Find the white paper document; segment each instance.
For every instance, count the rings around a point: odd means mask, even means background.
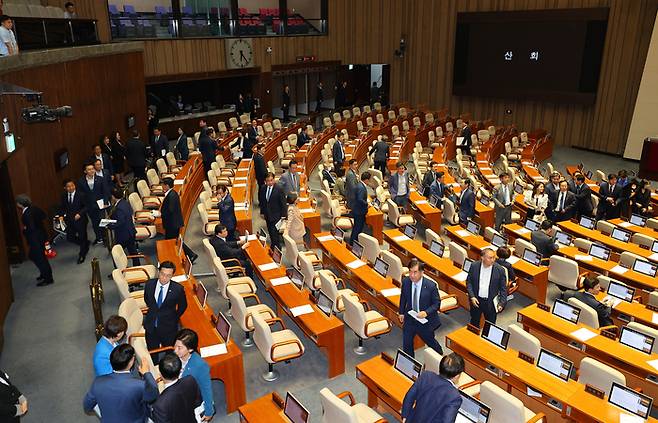
[[[523,234],[527,234],[531,232],[529,229],[525,228],[521,228],[517,230],[516,229],[516,233],[523,235]]]
[[[514,264],[520,260],[520,258],[515,256],[510,256],[510,257],[506,259],[506,261],[513,265]]]
[[[610,271],[618,274],[623,274],[627,272],[628,270],[628,269],[620,265],[617,265],[610,269]]]
[[[651,254],[648,258],[651,260],[658,261],[658,253],[655,253]]]
[[[96,202],[99,209],[104,209],[106,206],[103,199],[99,199],[101,200],[97,200]]]
[[[401,294],[401,289],[396,287],[397,288],[393,288],[383,289],[381,292],[381,294],[385,297],[389,297],[399,295]]]
[[[541,392],[535,390],[528,386],[527,387],[527,395],[531,397],[541,397],[543,396]]]
[[[289,277],[285,276],[286,277],[282,277],[271,279],[269,283],[273,286],[285,285],[284,284],[292,283],[291,279]]]
[[[201,347],[199,351],[201,357],[207,357],[225,354],[227,353],[227,347],[225,343],[217,344],[205,347]]]
[[[246,239],[246,241],[253,241],[258,239],[258,238],[257,234],[250,234]],[[239,238],[241,242],[245,242],[245,236],[240,236]]]
[[[586,255],[576,254],[574,258],[578,261],[592,261],[593,259],[593,257],[589,255]]]
[[[607,295],[603,300],[604,303],[609,303],[612,308],[616,308],[622,301],[622,300],[613,296],[609,295]]]
[[[489,249],[493,249],[491,250],[496,251],[497,248],[490,244],[486,245],[485,245],[481,247],[480,246],[480,250]]]
[[[586,328],[581,328],[571,333],[571,335],[582,342],[585,342],[594,337],[598,335],[594,332]]]
[[[647,421],[639,416],[627,414],[623,412],[619,412],[619,423],[642,423]]]
[[[347,264],[347,267],[351,269],[356,269],[365,265],[367,264],[361,260],[357,259]]]
[[[459,237],[467,237],[472,235],[470,231],[463,229],[459,229],[461,230],[457,230],[456,233]]]
[[[299,210],[301,214],[308,213],[314,213],[315,211],[315,209],[311,208],[304,208]]]
[[[334,236],[332,235],[326,235],[318,237],[317,236],[318,241],[323,242],[328,241],[335,240]]]
[[[187,280],[189,280],[188,279],[187,275],[183,274],[183,275],[172,276],[171,280],[178,283],[181,283]]]
[[[276,269],[280,266],[275,263],[276,262],[269,262],[271,263],[262,264],[258,266],[259,270],[264,272],[265,271]]]
[[[409,310],[408,313],[408,314],[422,324],[428,323],[426,322],[429,321],[425,318],[418,318],[417,316],[417,312],[413,310]]]
[[[174,182],[175,187],[177,185],[184,185],[185,179],[178,179],[174,180]]]
[[[105,228],[106,227],[110,224],[118,223],[117,222],[117,220],[111,219],[101,219],[100,224],[99,222],[99,227]]]
[[[652,323],[657,324],[658,324],[658,313],[654,312],[652,316]]]
[[[306,304],[306,305],[299,306],[291,308],[290,311],[294,317],[298,317],[298,316],[306,314],[310,314],[314,312],[313,308],[310,304]]]
[[[154,218],[157,218],[161,216],[161,212],[158,210],[153,210],[152,209],[151,214]]]
[[[418,205],[428,204],[428,201],[426,200],[418,200],[414,202],[417,206]]]
[[[654,359],[654,360],[647,361],[647,365],[648,364],[654,368],[658,371],[658,359]]]
[[[401,242],[410,240],[410,238],[405,235],[400,235],[393,237],[393,241],[397,242]]]
[[[244,183],[240,183],[238,184],[233,184],[232,187],[235,188],[246,187],[246,184]]]
[[[466,281],[468,274],[468,273],[464,271],[461,271],[453,277],[455,280],[460,281]]]

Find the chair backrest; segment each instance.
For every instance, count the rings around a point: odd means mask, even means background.
[[[115,264],[116,269],[122,270],[128,268],[128,259],[122,246],[116,243],[112,248],[111,252],[113,260]]]
[[[228,132],[228,130],[225,122],[221,121],[217,123],[218,127],[218,131],[221,133]]]
[[[336,112],[334,112],[332,116],[334,122],[336,123],[342,121],[340,113]]]
[[[651,236],[640,233],[636,233],[632,235],[631,241],[635,244],[639,245],[642,247],[649,249],[652,247],[653,243],[656,239],[652,237]]]
[[[314,285],[315,275],[315,271],[311,260],[307,255],[299,254],[298,257],[299,269],[302,274],[304,279],[304,283],[307,287],[313,291],[318,288]]]
[[[137,181],[137,191],[140,197],[144,198],[145,197],[151,196],[151,192],[146,181],[144,180],[141,180]]]
[[[437,126],[435,129],[435,131],[436,137],[441,138],[443,138],[443,128],[441,126]]]
[[[579,322],[592,328],[597,329],[599,328],[599,324],[598,315],[595,309],[574,297],[568,298],[568,303],[580,309]]]
[[[426,113],[425,116],[425,122],[428,123],[433,123],[434,121],[434,117],[432,113]]]
[[[118,290],[122,300],[124,300],[131,297],[129,288],[127,282],[121,269],[118,268],[112,271],[112,277]]]
[[[168,173],[168,168],[164,160],[165,159],[159,158],[161,159],[156,160],[156,166],[157,170],[160,175],[167,173]]]
[[[126,319],[128,326],[127,325],[126,336],[128,337],[134,333],[136,333],[142,329],[143,321],[143,315],[141,310],[137,302],[134,298],[125,298],[121,303],[118,310],[118,315]]]
[[[399,127],[397,125],[393,125],[391,129],[392,130],[392,134],[394,138],[398,138],[400,135]]]
[[[420,117],[416,116],[412,120],[414,127],[419,128],[421,126],[421,122]],[[405,121],[407,124],[408,125],[408,121]]]
[[[234,287],[229,285],[226,289],[226,291],[230,304],[230,310],[233,318],[240,326],[243,331],[251,331],[253,328],[253,321],[251,318],[247,319],[247,307],[240,291]]]
[[[658,307],[658,291],[654,291],[650,293],[649,296],[648,304]]]
[[[396,226],[400,216],[400,213],[398,209],[398,207],[389,197],[386,201],[386,202],[388,206],[388,215],[389,221],[391,221]]]
[[[253,313],[252,318],[254,328],[253,339],[261,353],[269,363],[272,361],[271,348],[274,343],[270,327],[260,313]]]
[[[552,255],[549,259],[549,270],[548,279],[552,282],[564,287],[575,290],[579,289],[579,276],[578,263],[571,259],[555,255]]]
[[[516,324],[512,324],[507,327],[510,334],[508,342],[508,347],[517,351],[520,351],[532,357],[537,361],[541,348],[541,343],[535,336],[527,332],[520,326]]]
[[[366,317],[364,307],[358,300],[356,297],[349,295],[344,297],[343,298],[343,303],[345,307],[343,318],[345,323],[360,337],[365,339],[367,337],[365,333],[365,327]]]
[[[363,254],[362,259],[371,263],[374,263],[377,257],[379,257],[381,250],[380,246],[376,238],[364,233],[360,233],[358,236],[358,241],[363,247]]]
[[[353,107],[352,112],[353,115],[356,116],[360,116],[361,114],[361,109],[360,111],[359,107]]]
[[[450,133],[454,131],[452,122],[446,122],[445,126],[446,130],[446,132]]]
[[[620,255],[619,261],[620,265],[631,269],[635,261],[636,260],[640,259],[641,260],[645,260],[643,257],[628,251],[623,251]]]
[[[234,130],[238,128],[239,127],[239,123],[237,119],[238,118],[232,117],[229,120],[229,124],[231,128],[232,129]]]
[[[442,244],[443,244],[443,242],[439,234],[438,234],[434,231],[433,230],[428,228],[425,232],[426,244],[431,247],[432,241],[436,241]]]
[[[515,240],[514,248],[515,252],[518,257],[523,257],[524,253],[526,249],[530,249],[532,251],[537,251],[536,247],[530,242],[520,237]]]
[[[142,210],[144,210],[143,204],[141,198],[140,198],[138,193],[132,192],[134,193],[129,194],[128,199],[129,202],[133,211],[134,212]]]
[[[331,118],[327,117],[326,117],[324,118],[323,119],[323,124],[325,128],[329,128],[333,125],[332,124]]]
[[[431,348],[428,347],[423,350],[423,362],[426,370],[428,370],[438,374],[440,373],[440,361],[442,360],[443,356]]]
[[[363,113],[371,113],[372,111],[371,107],[369,106],[371,105],[364,105],[363,108]]]
[[[148,184],[151,186],[160,184],[160,180],[158,175],[155,169],[148,169],[146,173]]]
[[[275,130],[279,130],[282,129],[282,124],[280,120],[278,119],[274,119],[272,122],[272,124]]]
[[[448,246],[449,248],[450,259],[459,266],[462,266],[465,260],[468,256],[466,249],[460,245],[452,241],[450,241]]]
[[[453,224],[458,223],[458,215],[456,212],[456,208],[454,202],[444,196],[443,201],[443,217],[449,222]]]
[[[174,166],[177,164],[175,156],[173,152],[167,152],[165,156],[167,164],[170,166]]]
[[[628,328],[635,330],[643,334],[654,338],[654,342],[651,353],[653,354],[658,353],[658,330],[643,324],[636,322],[630,322],[627,324]]]
[[[336,305],[336,300],[338,296],[338,291],[336,283],[331,273],[329,272],[317,272],[319,273],[321,288],[320,286],[320,290],[332,300]]]
[[[351,118],[351,114],[349,110],[344,110],[342,113],[342,117],[347,120],[349,120]]]
[[[212,267],[215,277],[217,284],[217,288],[221,295],[226,299],[228,299],[226,290],[229,281],[229,277],[223,264],[219,257],[215,257],[212,261]]]
[[[658,230],[658,219],[654,218],[648,218],[647,221],[646,226],[655,230]]]
[[[400,107],[399,110],[399,114],[402,118],[406,118],[408,115],[407,111],[405,107]]]
[[[374,126],[374,122],[371,116],[367,116],[366,119],[366,124],[368,127],[372,127]]]
[[[268,121],[263,124],[263,128],[266,134],[269,134],[273,132],[274,130],[273,126],[271,122]]]
[[[501,388],[489,381],[484,381],[480,386],[480,400],[490,408],[489,423],[525,423],[525,408],[523,402]]]
[[[625,375],[613,368],[589,357],[584,357],[580,362],[578,382],[585,385],[590,385],[604,392],[606,397],[609,395],[613,382],[626,386],[626,380]]]
[[[583,238],[574,238],[573,241],[574,246],[580,250],[584,252],[585,252],[589,251],[590,247],[591,247],[592,243],[591,241]]]
[[[240,115],[240,122],[242,125],[247,124],[250,122],[250,117],[248,113],[243,113],[245,114]]]
[[[378,123],[384,123],[384,118],[383,114],[379,113],[376,115],[376,119]]]
[[[598,220],[596,224],[596,229],[601,232],[606,234],[609,235],[611,234],[616,225],[613,224],[604,220]]]
[[[374,109],[377,111],[381,111],[382,109],[381,103],[379,102],[375,102],[373,105]]]
[[[406,132],[410,131],[410,128],[408,120],[404,120],[402,123],[402,128],[404,132]],[[420,126],[420,121],[417,117],[413,119],[418,119],[418,126]]]
[[[299,253],[296,242],[287,234],[282,234],[285,246],[285,257],[289,264],[294,267],[297,267],[297,258],[299,255]]]
[[[211,264],[215,258],[218,258],[217,254],[214,248],[211,244],[209,239],[207,238],[202,238],[202,243],[207,254],[209,263],[210,262]]]
[[[335,422],[356,423],[360,422],[355,411],[351,406],[339,398],[328,389],[325,386],[320,392],[321,401],[323,413],[322,418],[322,423],[337,423]]]
[[[402,281],[403,271],[403,266],[401,261],[399,257],[391,252],[387,250],[382,250],[380,255],[383,261],[389,265],[388,272],[388,276],[397,281],[400,282]]]
[[[389,120],[394,120],[396,117],[395,111],[393,110],[389,110],[387,115]]]

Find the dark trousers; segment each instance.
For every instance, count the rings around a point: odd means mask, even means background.
[[[479,304],[478,308],[472,304],[470,306],[470,312],[471,318],[470,323],[478,328],[480,325],[480,319],[482,314],[484,314],[485,320],[495,324],[496,322],[497,313],[492,299],[478,297]]]
[[[117,242],[117,244],[121,245],[125,250],[127,250],[129,255],[137,255],[138,251],[136,243],[136,240],[133,236],[133,238],[126,240],[122,240],[121,242]],[[139,258],[132,258],[133,266],[139,266],[140,264]]]
[[[146,179],[145,166],[132,166],[132,171],[134,176],[137,180],[141,180]]]
[[[165,239],[174,239],[178,238],[179,234],[179,230],[173,231],[169,231],[165,230]],[[192,249],[190,248],[183,242],[183,250],[186,256],[187,254],[188,258],[190,258],[196,255]]]
[[[204,175],[207,179],[207,174],[212,168],[212,161],[205,161],[205,159],[203,163],[204,167]]]
[[[354,241],[358,241],[358,235],[362,232],[364,228],[366,215],[358,215],[354,214],[353,219],[354,217],[354,222],[350,238],[350,245],[352,245]]]
[[[267,221],[267,227],[270,238],[270,243],[272,248],[277,246],[280,250],[281,248],[281,237],[279,231],[276,227],[276,221],[274,222]]]
[[[438,353],[442,355],[443,353],[442,349],[435,337],[434,331],[436,328],[432,329],[427,322],[425,325],[417,321],[409,315],[405,315],[405,319],[403,325],[403,351],[413,357],[414,357],[414,352],[413,341],[415,336],[418,335],[423,341],[428,346]]]
[[[382,173],[382,177],[385,177],[387,173],[387,170],[386,161],[379,161],[375,160],[374,163],[374,168],[378,170]]]
[[[52,269],[45,254],[44,246],[42,245],[40,246],[36,246],[34,247],[30,246],[28,254],[29,259],[33,262],[38,269],[42,278],[46,281],[53,281]]]
[[[409,200],[409,196],[407,195],[405,196],[395,196],[393,199],[394,203],[399,206],[404,208],[406,210]]]
[[[103,229],[99,228],[100,221],[104,215],[104,211],[97,208],[95,204],[90,206],[88,210],[88,215],[92,225],[93,230],[95,234],[97,240],[104,240],[104,234]]]
[[[316,113],[320,111],[322,107],[322,100],[319,100],[319,98],[316,102],[316,106],[315,111]]]
[[[84,257],[87,253],[89,249],[89,244],[87,232],[87,218],[82,216],[79,221],[74,224],[73,222],[69,222],[66,230],[67,240],[79,246],[79,256]],[[79,222],[82,221],[83,223]]]
[[[283,121],[287,121],[289,118],[289,107],[284,107],[286,108],[282,108],[283,116]]]
[[[177,326],[166,325],[164,326],[156,327],[151,330],[145,330],[145,338],[148,350],[152,350],[157,349],[161,347],[174,346],[176,335],[178,331]],[[153,353],[151,356],[155,364],[158,363],[160,353]]]

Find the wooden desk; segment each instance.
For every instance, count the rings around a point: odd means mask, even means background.
[[[229,340],[227,344],[227,354],[203,358],[210,367],[210,374],[213,379],[220,379],[224,384],[227,413],[231,413],[237,410],[239,406],[245,403],[246,397],[242,354],[236,343]],[[187,280],[181,284],[185,289],[186,297],[188,306],[180,319],[181,326],[192,329],[197,333],[199,340],[199,348],[224,343],[211,320],[213,312],[207,303],[203,310],[192,288],[198,283],[193,275]],[[176,266],[176,275],[184,274],[183,265],[177,251],[175,239],[157,241],[156,245],[158,261],[162,262],[168,260],[172,261]]]
[[[356,366],[356,378],[365,385],[368,391],[367,405],[373,409],[389,413],[401,420],[401,410],[404,397],[412,385],[412,381],[398,371],[390,364],[383,359],[380,354],[374,357],[361,363]]]
[[[564,381],[519,358],[517,351],[511,349],[503,350],[464,328],[446,335],[446,346],[465,358],[467,373],[479,380],[489,380],[521,400],[527,407],[535,412],[544,412],[549,422],[562,422],[566,419],[581,422],[601,421],[606,422],[618,422],[620,414],[625,412],[611,404],[584,391],[585,386],[572,379]],[[528,387],[540,393],[540,397],[530,396],[526,393]]]
[[[365,222],[369,225],[372,231],[372,236],[378,240],[379,244],[383,244],[383,237],[382,235],[384,224],[383,212],[374,207],[370,206],[369,207]]]
[[[546,301],[548,282],[548,266],[536,266],[521,259],[515,261],[512,265],[515,271],[518,275],[518,290],[522,293],[538,302],[543,303]],[[476,260],[480,259],[482,249],[487,248],[491,248],[495,251],[496,247],[492,245],[481,236],[472,234],[465,236],[459,234],[468,232],[459,225],[454,225],[446,228],[446,233],[450,239],[466,248],[470,257]]]
[[[311,293],[306,289],[299,290],[293,283],[274,286],[270,283],[273,279],[287,276],[285,267],[264,271],[260,270],[259,265],[273,262],[267,249],[258,241],[250,241],[245,251],[253,265],[254,270],[263,282],[267,290],[277,302],[277,314],[281,315],[285,313],[290,317],[311,341],[315,343],[325,354],[328,360],[328,376],[332,378],[345,372],[344,347],[344,324],[335,316],[328,318],[310,299]],[[289,309],[310,303],[315,312],[294,317]]]
[[[643,393],[655,398],[658,394],[658,370],[649,364],[648,361],[658,360],[658,353],[646,354],[601,335],[596,336],[584,342],[572,335],[574,331],[585,327],[594,332],[599,332],[582,324],[574,324],[550,313],[542,310],[534,304],[519,311],[517,320],[524,325],[525,330],[539,338],[543,347],[555,352],[561,353],[563,357],[573,361],[575,366],[579,367],[582,358],[590,357],[619,370],[625,375],[627,387],[636,388],[641,388]]]
[[[418,192],[416,188],[411,188],[409,197],[411,210],[417,220],[423,222],[424,226],[432,230],[438,234],[440,231],[441,226],[442,212],[440,208],[431,206],[426,198]]]
[[[585,182],[590,188],[590,189],[595,195],[599,196],[599,192],[600,188],[596,181],[587,178],[586,177]],[[566,166],[566,170],[569,175],[573,176],[576,171],[580,172],[581,170],[577,167],[579,166],[568,165],[570,166]]]
[[[281,415],[282,409],[272,398],[273,393],[270,393],[255,400],[243,405],[238,408],[240,422],[249,423],[274,423],[278,422],[285,423],[289,423],[289,420]]]
[[[658,232],[652,228],[646,226],[644,227],[634,225],[620,218],[615,218],[617,219],[612,219],[607,221],[624,229],[633,233],[639,233],[650,237],[658,240]]]
[[[549,182],[542,176],[540,172],[534,164],[530,161],[525,161],[525,159],[522,163],[522,169],[526,176],[533,184],[539,182],[544,183]]]
[[[231,188],[231,195],[236,205],[235,213],[237,221],[237,229],[239,233],[244,234],[245,229],[252,233],[254,232],[252,223],[253,221],[253,216],[252,212],[253,208],[253,192],[256,185],[255,177],[250,176],[256,172],[253,172],[252,159],[242,159],[232,179],[233,184]],[[238,204],[247,204],[247,207],[239,207]]]

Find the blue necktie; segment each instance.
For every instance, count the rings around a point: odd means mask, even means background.
[[[158,296],[156,301],[158,308],[159,309],[163,301],[163,288],[164,287],[160,286]],[[158,323],[158,319],[156,316],[155,323],[155,327],[157,327]]]
[[[413,295],[412,304],[413,310],[417,312],[419,311],[418,296],[418,292],[420,288],[417,284],[413,284]]]

